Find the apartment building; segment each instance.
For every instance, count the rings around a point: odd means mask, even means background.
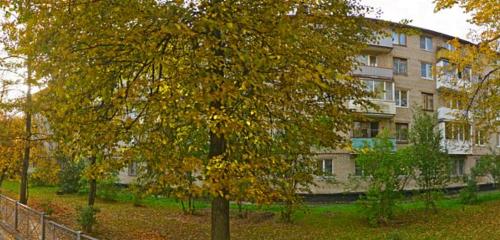
[[[370,100],[378,106],[379,110],[362,108],[350,102],[349,108],[365,116],[366,120],[354,122],[350,136],[352,143],[352,149],[360,148],[367,142],[371,142],[376,135],[383,130],[388,130],[393,136],[392,140],[397,149],[408,144],[408,131],[412,124],[412,108],[418,105],[425,111],[437,113],[439,121],[439,128],[443,136],[443,145],[451,156],[452,174],[458,176],[469,173],[478,158],[496,148],[500,151],[500,131],[496,129],[484,129],[472,124],[460,124],[456,122],[457,102],[447,102],[442,96],[442,91],[446,89],[451,90],[456,86],[450,83],[451,73],[461,80],[474,78],[475,74],[466,68],[461,72],[438,74],[433,70],[448,65],[448,60],[438,57],[438,52],[454,50],[447,42],[455,37],[426,29],[416,28],[419,33],[411,35],[390,30],[390,36],[383,38],[369,46],[358,59],[363,65],[352,72],[367,84],[367,90],[375,93],[375,97]],[[350,191],[363,191],[363,186],[354,190],[348,184],[350,177],[362,174],[361,170],[355,164],[355,154],[351,151],[343,150],[318,153],[318,160],[324,171],[334,175],[337,184],[318,179],[318,186],[313,188],[312,192],[316,194],[330,194]],[[457,182],[450,186],[457,186],[463,183]],[[472,44],[464,40],[460,40],[466,44]],[[413,188],[415,184],[410,184],[409,188]]]
[[[380,131],[387,130],[392,134],[395,147],[400,148],[408,145],[408,132],[412,122],[412,107],[419,106],[429,112],[437,112],[439,120],[439,128],[443,135],[443,145],[451,156],[453,163],[453,174],[457,176],[467,174],[481,155],[490,153],[491,149],[500,149],[500,129],[487,131],[471,124],[466,125],[456,123],[455,114],[458,103],[446,102],[440,95],[441,90],[453,88],[449,75],[436,75],[434,69],[448,64],[447,60],[438,58],[438,51],[453,50],[447,42],[455,37],[425,29],[417,28],[419,34],[409,35],[388,30],[389,35],[369,45],[358,59],[362,64],[359,69],[354,70],[353,74],[365,81],[368,90],[374,92],[376,96],[370,100],[378,106],[379,110],[362,108],[351,102],[347,103],[351,111],[360,113],[367,118],[362,121],[354,122],[350,136],[352,144],[352,149],[363,147],[366,142],[371,142]],[[318,151],[318,162],[324,171],[334,176],[335,182],[319,178],[316,186],[312,188],[312,194],[332,194],[350,191],[363,191],[363,187],[352,190],[349,179],[362,174],[362,170],[356,166],[353,151],[345,149]],[[128,184],[133,182],[137,174],[137,163],[132,163],[119,173],[120,184]],[[467,69],[463,72],[454,74],[463,79],[474,77],[474,73]],[[458,182],[450,186],[458,186],[463,184]],[[472,44],[464,40],[460,40],[464,43]],[[415,187],[410,184],[410,188]]]

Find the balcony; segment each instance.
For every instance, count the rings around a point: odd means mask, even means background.
[[[437,109],[438,119],[441,121],[449,121],[456,120],[459,118],[464,118],[465,112],[465,110],[461,110],[453,109],[446,107],[440,107]],[[472,120],[472,113],[469,112],[468,115],[470,120]]]
[[[472,154],[472,142],[469,140],[462,141],[462,140],[447,139],[443,139],[441,144],[448,154]]]
[[[470,87],[470,82],[467,80],[460,79],[452,76],[453,75],[448,75],[444,74],[439,76],[436,79],[436,89],[446,88],[448,89],[459,90],[465,87]]]
[[[396,106],[394,101],[375,99],[371,99],[370,101],[374,104],[378,106],[379,108],[378,110],[369,107],[367,108],[364,107],[354,103],[354,101],[352,100],[348,102],[348,108],[356,112],[365,113],[368,115],[372,115],[374,116],[392,118],[396,113]]]
[[[353,73],[354,75],[366,77],[375,78],[389,79],[393,79],[393,69],[391,68],[387,68],[362,65],[364,66],[359,66],[359,68],[354,70]]]
[[[377,52],[382,53],[387,53],[391,52],[393,47],[392,39],[389,35],[388,37],[384,37],[376,41],[372,41],[368,43],[369,45],[367,49],[369,51]]]
[[[352,149],[360,149],[365,147],[366,146],[373,147],[375,138],[351,138],[352,145]],[[393,150],[396,150],[396,139],[392,139],[392,138],[388,140],[390,140],[393,146]]]

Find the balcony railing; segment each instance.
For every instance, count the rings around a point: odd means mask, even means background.
[[[465,87],[470,87],[470,81],[468,80],[459,79],[451,75],[443,74],[436,77],[436,88],[438,89],[443,88],[454,89],[456,90],[461,89]]]
[[[384,37],[378,40],[369,42],[368,44],[369,44],[368,50],[376,51],[381,52],[386,52],[386,53],[391,51],[393,47],[392,38],[388,36],[389,37]]]
[[[375,138],[351,138],[352,145],[351,145],[353,149],[361,149],[365,147],[373,147],[374,145]],[[388,140],[390,140],[393,146],[393,150],[396,150],[396,139],[392,138]]]
[[[472,141],[470,140],[463,140],[447,139],[443,139],[441,144],[448,154],[472,154]]]
[[[396,114],[396,106],[394,101],[375,99],[371,99],[370,101],[374,104],[378,106],[379,109],[370,108],[370,107],[366,108],[357,104],[355,104],[353,100],[349,101],[348,104],[348,108],[355,111],[356,112],[367,113],[365,114],[379,115],[383,116],[383,115],[391,117]]]
[[[447,121],[446,120],[450,121],[452,120],[456,120],[460,118],[464,119],[465,117],[465,110],[461,110],[453,109],[446,107],[440,107],[437,109],[438,119]],[[470,120],[472,119],[472,114],[471,112],[467,113],[467,114]]]
[[[370,77],[376,78],[393,79],[393,69],[391,68],[387,68],[371,66],[360,66],[359,68],[354,70],[353,73],[355,75]]]

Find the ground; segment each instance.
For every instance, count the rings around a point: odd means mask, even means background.
[[[404,203],[393,222],[386,226],[370,227],[360,213],[357,204],[320,204],[308,205],[297,214],[293,224],[286,224],[279,221],[278,206],[261,207],[247,206],[249,213],[247,218],[241,219],[237,217],[236,207],[233,208],[231,223],[232,239],[357,239],[486,239],[491,240],[500,239],[500,191],[480,194],[481,203],[476,205],[461,205],[457,199],[446,199],[439,202],[440,208],[438,214],[426,213],[419,201],[411,201]],[[127,239],[209,239],[210,225],[210,213],[206,202],[199,202],[197,215],[193,216],[184,215],[176,201],[169,199],[149,198],[144,201],[144,206],[140,207],[133,206],[130,195],[122,193],[115,202],[98,201],[97,206],[101,209],[98,218],[99,223],[92,235],[102,239],[118,240]],[[57,221],[77,229],[76,216],[76,206],[84,206],[87,197],[83,194],[65,195],[56,195],[56,187],[31,187],[29,205],[43,211],[53,211],[52,216]],[[1,192],[16,198],[18,185],[13,182],[5,182]]]

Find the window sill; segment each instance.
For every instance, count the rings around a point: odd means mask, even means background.
[[[401,76],[408,76],[408,73],[393,73],[394,75]]]
[[[430,50],[428,49],[419,48],[422,50],[428,52],[433,52],[433,51],[431,48]]]
[[[410,107],[406,106],[400,106],[396,105],[397,108],[402,108],[407,109]]]
[[[435,79],[426,77],[422,77],[420,78],[426,80],[431,81],[435,81],[433,80]]]

